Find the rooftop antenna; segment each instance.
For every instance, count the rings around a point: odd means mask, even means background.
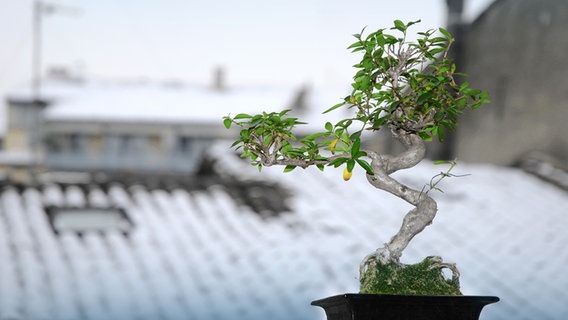
[[[42,18],[46,15],[56,13],[61,13],[71,15],[75,15],[79,14],[79,9],[72,7],[64,6],[45,3],[40,0],[35,0],[33,3],[32,36],[32,66],[31,105],[40,109],[46,105],[41,96],[41,60],[42,48],[41,44]],[[30,178],[33,182],[37,182],[37,172],[40,160],[39,150],[40,138],[40,133],[41,121],[39,116],[33,116],[32,132],[30,134],[29,146],[31,149],[32,164],[29,170]]]
[[[78,8],[56,4],[48,3],[39,0],[35,0],[33,4],[32,35],[32,98],[34,102],[39,102],[41,99],[41,75],[42,35],[42,17],[55,13],[59,13],[76,16],[82,12]]]

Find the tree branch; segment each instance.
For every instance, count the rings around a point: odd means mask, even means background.
[[[291,158],[276,158],[276,155],[271,153],[266,155],[262,153],[258,153],[259,158],[262,165],[267,167],[275,165],[291,166],[295,166],[303,168],[306,168],[313,165],[326,165],[335,159],[340,158],[349,158],[352,156],[348,154],[341,154],[335,155],[321,159],[311,159],[311,160]]]

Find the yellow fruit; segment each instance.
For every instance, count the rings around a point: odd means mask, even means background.
[[[347,181],[352,177],[352,171],[349,171],[346,167],[343,172],[343,178],[346,182]]]
[[[332,154],[335,154],[335,151],[336,145],[338,141],[337,137],[336,139],[333,140],[330,144],[330,149]]]

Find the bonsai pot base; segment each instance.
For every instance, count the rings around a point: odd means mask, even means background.
[[[435,320],[478,320],[482,309],[485,305],[497,302],[500,298],[492,296],[440,296],[406,295],[360,294],[343,294],[314,301],[310,304],[324,308],[328,320]]]

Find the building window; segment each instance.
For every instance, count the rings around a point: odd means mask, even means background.
[[[45,141],[45,145],[48,151],[48,152],[57,153],[61,152],[70,153],[82,153],[86,151],[87,138],[84,134],[76,133],[54,133],[46,136]]]
[[[107,153],[112,155],[131,156],[143,156],[146,152],[148,141],[147,136],[138,136],[127,134],[118,135],[114,134],[106,136],[106,142],[105,142]]]
[[[61,152],[63,149],[63,143],[62,138],[60,134],[50,134],[46,136],[44,141],[45,145],[46,148],[48,152],[53,153]]]
[[[176,153],[181,154],[191,154],[194,150],[196,142],[196,138],[184,136],[180,136],[177,140],[176,147]]]
[[[53,230],[57,234],[64,232],[74,232],[80,234],[87,232],[97,232],[118,231],[126,235],[129,233],[133,226],[132,222],[124,209],[118,208],[110,208],[88,207],[77,208],[69,207],[58,207],[50,206],[45,209]]]
[[[83,134],[73,133],[67,135],[67,140],[68,150],[72,153],[79,153],[83,152],[85,148],[86,138]]]

